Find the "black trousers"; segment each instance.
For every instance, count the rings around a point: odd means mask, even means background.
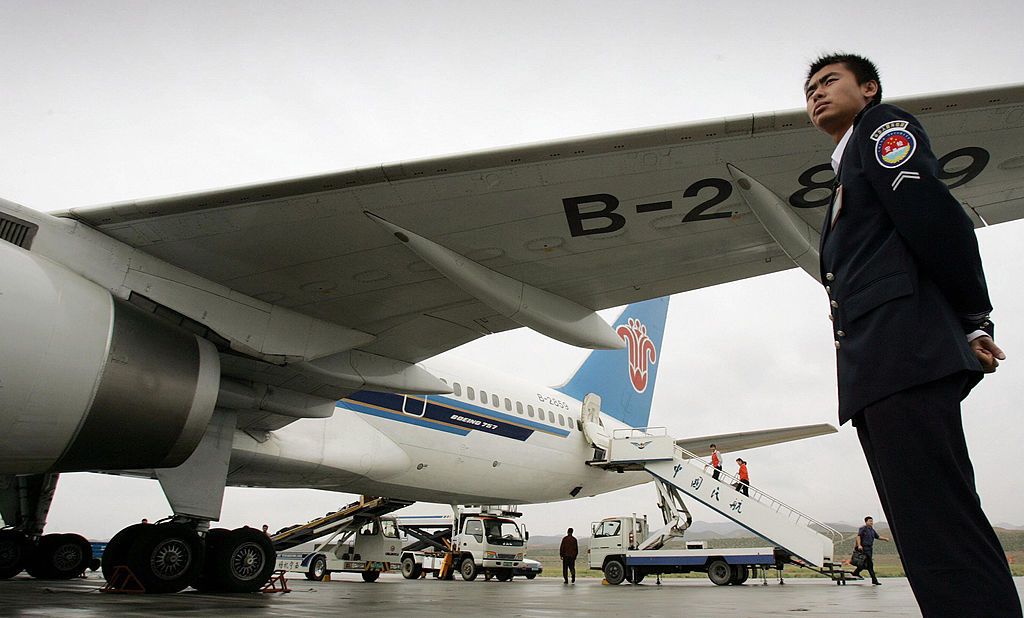
[[[960,398],[968,376],[959,374],[902,391],[864,408],[853,420],[888,523],[910,584],[924,616],[1021,616],[1021,606],[1004,552],[980,504],[960,417]]]
[[[569,575],[571,572],[572,581],[574,582],[576,577],[575,562],[576,558],[562,558],[563,574],[563,579],[568,582],[569,580]]]
[[[713,479],[715,480],[719,480],[719,477],[722,471],[722,466],[718,465],[720,466],[714,466]]]
[[[870,576],[872,582],[877,582],[877,578],[874,569],[873,558],[871,554],[865,552],[866,558],[864,566],[856,568],[853,572],[853,575],[858,576],[862,570],[867,570]]]

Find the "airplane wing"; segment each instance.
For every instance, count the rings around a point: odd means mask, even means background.
[[[807,255],[831,192],[830,141],[811,126],[803,110],[789,110],[406,162],[247,186],[68,210],[57,215],[74,219],[245,298],[370,335],[356,350],[386,360],[413,364],[484,335],[528,324],[488,295],[495,272],[505,283],[570,303],[581,310],[597,310],[792,268],[795,260],[813,273],[817,267]],[[1024,84],[892,100],[920,117],[930,135],[946,181],[978,227],[1020,218],[1024,212]],[[304,369],[224,356],[225,375],[331,397],[345,394]],[[477,289],[405,246],[410,236],[435,245],[457,265],[482,266],[483,282]],[[200,322],[204,318],[163,300],[162,304]],[[786,231],[799,228],[794,245]]]
[[[694,437],[676,440],[675,444],[700,457],[708,456],[711,452],[710,445],[715,444],[721,452],[733,452],[834,433],[839,430],[830,424],[825,423],[781,428]]]

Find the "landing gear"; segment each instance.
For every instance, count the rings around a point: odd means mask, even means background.
[[[136,524],[120,531],[109,542],[103,556],[102,567],[105,579],[110,580],[117,566],[127,566],[149,593],[179,592],[190,585],[203,592],[254,592],[262,588],[273,572],[276,556],[269,539],[260,531],[245,527],[234,530],[212,529],[206,534],[205,545],[191,525],[178,523],[164,523],[156,525]]]
[[[28,564],[32,555],[33,546],[22,532],[14,530],[0,530],[0,580],[9,578],[21,572]]]

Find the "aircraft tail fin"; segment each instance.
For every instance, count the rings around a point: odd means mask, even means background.
[[[627,344],[624,350],[597,350],[590,353],[581,365],[565,384],[555,389],[580,401],[589,393],[596,393],[602,398],[602,412],[634,427],[646,426],[649,418],[660,358],[669,301],[669,296],[629,305],[613,323],[614,329]]]

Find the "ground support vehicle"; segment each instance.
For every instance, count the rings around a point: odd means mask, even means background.
[[[521,576],[531,580],[535,578],[543,572],[543,565],[538,561],[527,558],[524,558],[520,566],[520,567],[513,569],[513,576]]]
[[[487,580],[493,577],[501,581],[509,581],[514,577],[516,569],[521,567],[525,556],[528,535],[514,519],[521,515],[509,507],[468,507],[455,510],[454,516],[420,517],[399,517],[399,528],[419,541],[405,548],[402,553],[402,574],[409,579],[414,579],[426,573],[433,573],[443,578],[459,571],[464,580],[471,581],[483,574]]]

